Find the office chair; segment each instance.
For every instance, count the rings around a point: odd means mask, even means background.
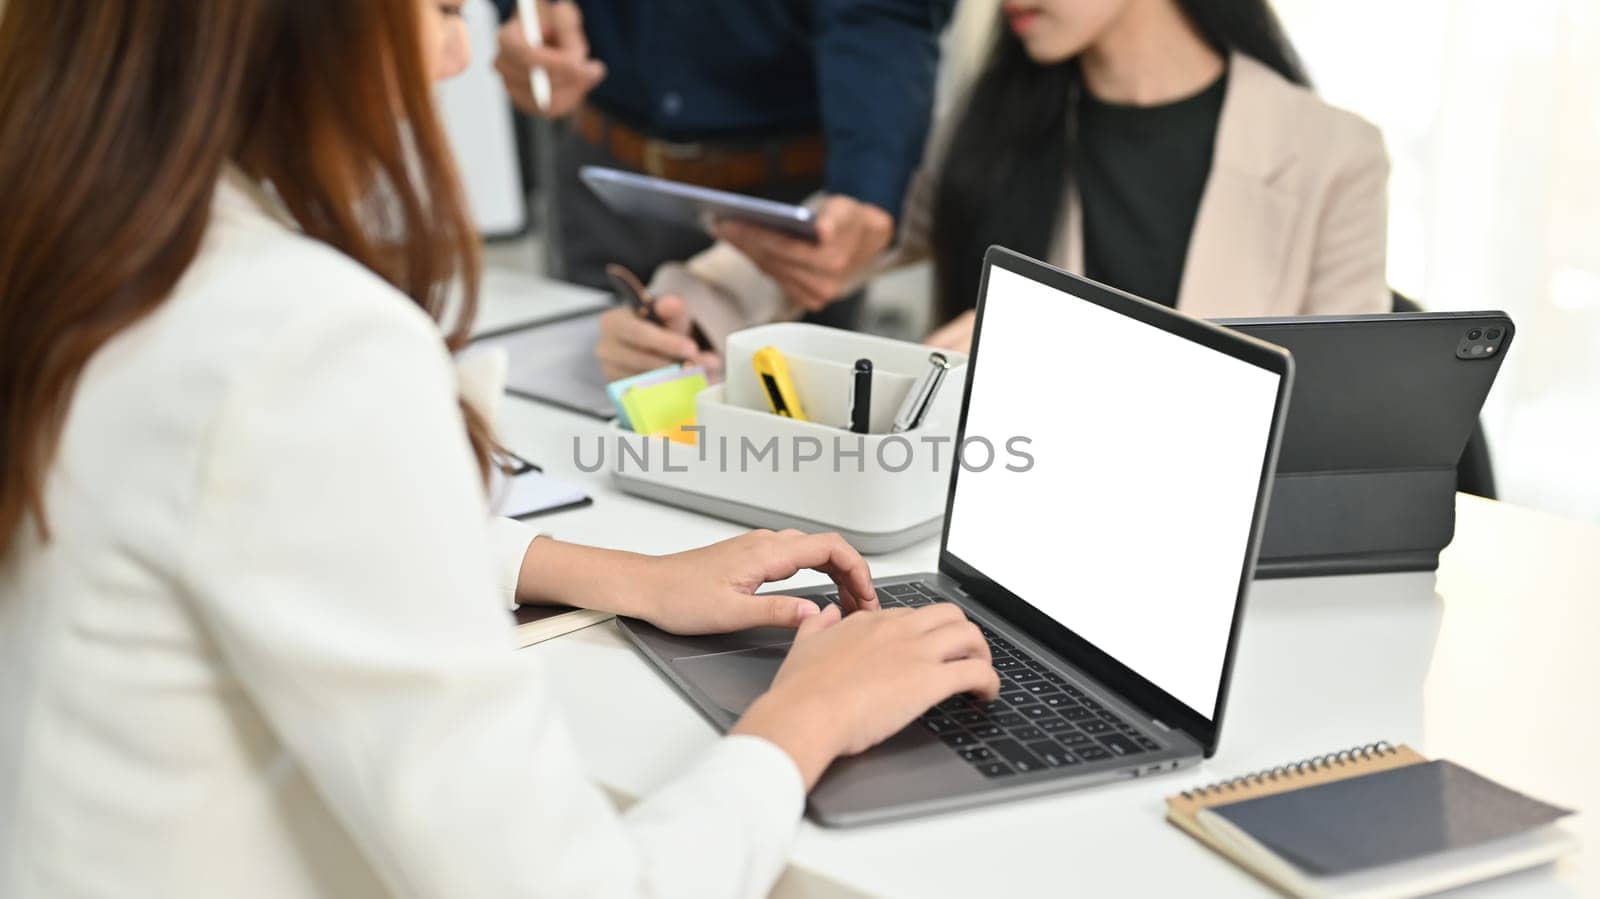
[[[1495,479],[1486,437],[1481,419],[1475,425],[1473,431],[1466,444],[1457,469],[1457,491],[1493,499],[1497,498]],[[1396,291],[1391,291],[1393,313],[1424,311],[1419,303]]]

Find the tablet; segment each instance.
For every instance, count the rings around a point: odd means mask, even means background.
[[[1257,577],[1317,575],[1436,569],[1439,552],[1453,539],[1457,466],[1514,335],[1514,324],[1503,311],[1222,319],[1216,323],[1291,351],[1297,370],[1257,570]]]
[[[609,206],[619,213],[702,229],[706,228],[710,221],[721,218],[734,219],[766,227],[808,240],[817,240],[815,214],[808,208],[653,177],[600,166],[583,166],[579,173],[581,180]]]

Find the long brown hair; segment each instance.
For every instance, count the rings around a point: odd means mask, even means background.
[[[124,0],[84,3],[55,0],[0,0],[0,302],[0,558],[29,516],[47,537],[43,487],[77,380],[91,356],[108,340],[158,307],[195,256],[207,226],[213,189],[229,162],[271,185],[302,230],[379,274],[438,320],[452,279],[465,283],[464,300],[446,339],[453,350],[464,343],[475,305],[479,251],[447,145],[436,117],[421,42],[419,0]],[[490,444],[483,422],[463,404],[479,467],[487,467]]]

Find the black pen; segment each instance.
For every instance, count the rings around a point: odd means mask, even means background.
[[[849,398],[850,416],[850,431],[861,434],[869,434],[870,422],[873,364],[870,359],[863,358],[856,361],[854,366]]]
[[[666,325],[655,309],[655,299],[634,273],[626,267],[613,263],[606,266],[605,271],[616,296],[652,323],[661,326]],[[690,335],[701,352],[714,352],[714,346],[697,321],[690,319]]]

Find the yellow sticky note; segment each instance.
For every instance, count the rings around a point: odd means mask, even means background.
[[[656,434],[692,421],[696,415],[695,396],[709,385],[703,373],[696,373],[686,377],[629,389],[622,394],[622,403],[635,432],[642,434]]]
[[[697,442],[698,432],[684,429],[695,425],[696,420],[692,418],[653,435],[663,437],[670,441],[689,446],[695,446]]]

